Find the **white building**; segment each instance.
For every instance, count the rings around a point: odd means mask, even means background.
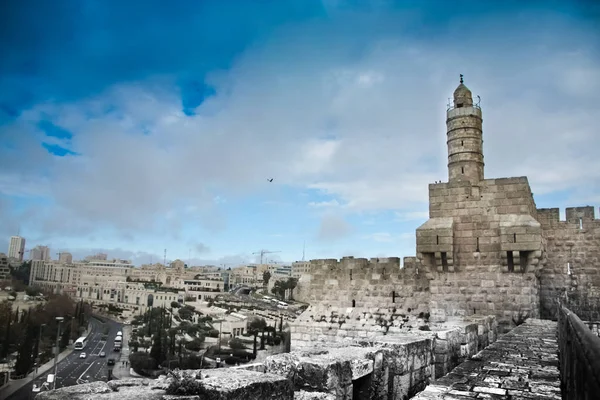
[[[39,245],[35,247],[35,248],[31,250],[30,259],[33,260],[38,260],[49,261],[51,258],[50,251],[49,247],[45,246],[41,246]]]
[[[73,257],[71,253],[67,252],[60,252],[58,261],[61,263],[64,263],[71,264],[73,260]]]
[[[10,239],[8,257],[17,259],[19,261],[23,261],[24,254],[25,248],[25,242],[26,242],[25,238],[18,236],[12,236]]]

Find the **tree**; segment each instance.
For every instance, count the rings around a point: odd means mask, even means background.
[[[263,274],[263,280],[264,286],[268,286],[268,284],[270,280],[271,276],[271,273],[268,271],[264,271]]]
[[[35,330],[30,328],[30,324],[31,320],[29,314],[27,314],[27,318],[24,322],[26,327],[25,332],[25,336],[21,343],[19,347],[16,364],[15,365],[15,371],[16,375],[23,375],[29,373],[33,364],[32,359],[33,341],[33,337]]]
[[[286,289],[289,289],[290,291],[290,299],[293,300],[293,290],[297,287],[298,279],[296,278],[290,278],[286,281],[285,285]]]
[[[257,338],[260,333],[265,331],[267,327],[266,321],[262,318],[254,318],[248,325],[247,331],[254,336],[253,349],[253,353],[256,358],[257,352]],[[265,341],[261,340],[261,349],[264,349],[264,342]]]

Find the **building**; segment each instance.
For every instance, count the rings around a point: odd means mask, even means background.
[[[10,275],[9,260],[7,255],[3,253],[0,253],[0,281],[10,279]]]
[[[303,275],[309,273],[310,269],[310,262],[308,261],[297,261],[293,263],[292,262],[291,271],[291,277],[298,279]]]
[[[58,261],[62,263],[64,263],[71,264],[73,261],[73,257],[71,253],[67,252],[60,252]]]
[[[556,319],[557,299],[569,300],[569,307],[584,319],[593,319],[600,304],[600,222],[591,206],[566,208],[566,220],[561,221],[559,208],[537,209],[527,177],[486,178],[484,173],[483,124],[482,110],[461,78],[446,115],[448,162],[448,181],[429,184],[429,219],[416,229],[416,257],[388,258],[356,259],[347,256],[340,260],[311,260],[308,272],[301,275],[295,298],[312,304],[306,315],[318,315],[355,309],[355,313],[377,307],[387,312],[382,318],[392,316],[395,309],[407,314],[428,314],[435,323],[449,318],[476,315],[495,315],[503,330],[524,317]],[[311,326],[312,322],[300,320],[304,327]]]
[[[18,236],[12,236],[10,239],[9,246],[8,257],[13,258],[19,261],[23,261],[25,249],[25,245],[26,241],[25,238]]]
[[[45,246],[42,246],[38,245],[38,246],[31,250],[30,257],[31,260],[38,260],[49,261],[51,258],[50,251],[49,247]]]

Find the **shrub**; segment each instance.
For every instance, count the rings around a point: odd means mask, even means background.
[[[193,338],[195,339],[185,345],[186,349],[193,351],[199,351],[202,349],[202,345],[204,341],[204,338],[202,337],[200,338]]]
[[[238,338],[234,338],[229,341],[229,347],[231,347],[233,349],[246,349],[246,347],[244,343]]]
[[[155,360],[147,353],[143,352],[132,353],[129,357],[129,360],[134,371],[142,375],[147,375],[149,371],[155,370],[157,365]]]
[[[181,304],[175,301],[171,302],[171,307],[174,308],[180,308],[181,306]]]
[[[194,377],[187,375],[179,379],[173,379],[167,388],[166,393],[170,395],[195,395],[203,393],[203,388],[198,380]]]

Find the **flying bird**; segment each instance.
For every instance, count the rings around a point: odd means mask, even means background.
[[[267,179],[269,181],[267,182],[272,182],[273,180],[273,178]]]

